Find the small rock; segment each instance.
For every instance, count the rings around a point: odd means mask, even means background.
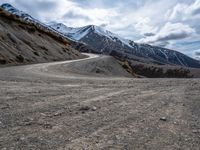
[[[23,121],[23,125],[28,126],[33,124],[33,118],[27,118]]]
[[[97,107],[93,106],[91,110],[94,111],[98,110],[97,109]]]
[[[179,124],[176,122],[174,122],[174,124]]]
[[[200,133],[200,130],[194,130],[191,132],[196,133]]]
[[[25,140],[25,137],[21,137],[20,140],[23,141]]]
[[[45,117],[48,116],[44,113],[40,113],[40,115]]]
[[[90,107],[88,106],[81,106],[79,110],[82,111],[86,111],[90,110]]]
[[[24,122],[24,125],[27,126],[31,125],[33,123],[31,122]]]
[[[56,116],[61,116],[63,112],[57,112],[53,115]]]
[[[160,120],[163,121],[167,121],[167,118],[165,117],[161,117]]]
[[[10,105],[9,104],[5,104],[5,105],[0,108],[3,109],[9,109],[10,107]]]
[[[53,126],[49,123],[45,123],[44,122],[43,127],[47,129],[52,129]]]

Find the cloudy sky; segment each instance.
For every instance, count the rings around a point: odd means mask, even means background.
[[[137,42],[147,43],[177,50],[182,52],[195,58],[200,58],[200,24],[199,26],[200,18],[200,0],[1,0],[1,3],[10,3],[17,8],[26,12],[38,19],[46,23],[53,22],[62,22],[68,26],[77,27],[93,24],[96,25],[101,26],[125,38],[133,40]]]

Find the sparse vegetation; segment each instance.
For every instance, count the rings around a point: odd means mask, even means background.
[[[27,31],[30,33],[32,33],[36,32],[36,29],[33,27],[27,27]]]
[[[59,54],[63,55],[64,54],[60,51],[59,50]]]
[[[48,58],[44,56],[42,57],[46,60],[48,60]]]
[[[12,63],[15,61],[13,59],[8,59],[10,60],[7,62]]]
[[[45,47],[44,46],[40,46],[41,49],[47,51],[49,50]]]
[[[72,46],[73,44],[73,48],[81,52],[94,53],[96,53],[95,50],[94,50],[89,46],[83,43],[73,43]]]
[[[4,59],[0,58],[0,64],[6,64],[8,62]]]
[[[160,67],[150,66],[146,66],[142,64],[134,65],[132,64],[131,66],[134,72],[139,75],[151,78],[191,78],[194,76],[190,75],[190,70],[188,69],[179,68],[177,69],[165,69],[164,71],[164,69]]]
[[[63,48],[63,52],[66,53],[67,52],[66,49]]]
[[[23,29],[25,30],[26,29],[23,25],[19,24],[18,26]]]
[[[40,56],[38,52],[34,51],[33,53],[35,54],[33,55]]]
[[[47,55],[48,55],[48,52],[46,51],[43,52]]]
[[[24,57],[21,55],[20,55],[16,56],[16,58],[17,62],[22,63],[24,62]]]
[[[136,75],[128,62],[129,61],[119,61],[119,62],[124,69],[135,77],[136,77]]]
[[[8,38],[14,43],[16,44],[17,42],[15,38],[13,37],[14,36],[9,33],[7,33]]]
[[[31,42],[29,41],[24,39],[23,42],[29,46],[31,45]]]
[[[120,61],[123,68],[127,70],[129,73],[136,74],[140,76],[142,76],[150,78],[191,78],[194,76],[190,74],[190,70],[189,69],[185,69],[181,67],[177,66],[177,68],[171,68],[173,69],[167,68],[164,69],[163,64],[159,64],[155,63],[155,65],[151,64],[146,64],[142,63],[140,64],[136,64],[132,63],[132,61],[127,58],[120,53],[115,52],[117,51],[113,51],[112,50],[111,55]],[[138,62],[140,60],[134,60]]]

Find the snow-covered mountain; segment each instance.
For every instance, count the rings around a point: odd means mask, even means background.
[[[83,42],[89,45],[99,53],[114,55],[122,58],[125,59],[135,60],[147,62],[151,62],[161,64],[179,65],[189,67],[200,68],[200,62],[185,55],[179,52],[172,50],[171,50],[164,48],[153,46],[146,44],[139,44],[134,42],[130,40],[125,39],[115,34],[100,27],[92,25],[87,26],[83,27],[77,28],[68,27],[63,24],[59,23],[60,24],[53,24],[49,26],[53,28],[59,32],[64,34],[66,36],[75,40]]]
[[[64,38],[71,39],[78,42],[75,42],[75,47],[80,47],[79,42],[85,43],[91,48],[93,52],[111,55],[124,59],[134,60],[143,62],[152,63],[162,64],[179,65],[189,67],[200,68],[200,62],[185,55],[179,52],[171,50],[164,48],[153,46],[145,44],[139,44],[134,42],[130,40],[125,39],[115,34],[100,27],[92,25],[87,26],[78,28],[67,27],[63,23],[47,25],[30,16],[30,15],[19,10],[15,8],[9,4],[4,4],[0,7],[7,11],[26,21],[30,22],[42,27],[44,29],[54,33],[58,34]]]
[[[2,8],[7,11],[25,20],[32,23],[39,23],[43,25],[46,25],[36,19],[33,18],[33,17],[26,13],[17,9],[8,3],[4,3],[6,4],[2,4],[1,7]]]
[[[130,45],[131,41],[129,40],[124,39],[119,36],[118,35],[104,29],[98,26],[93,25],[89,25],[84,27],[76,28],[68,27],[61,23],[57,23],[59,24],[50,24],[50,28],[51,27],[56,30],[60,32],[61,33],[62,33],[66,36],[78,41],[80,40],[89,34],[91,31],[99,35],[104,36],[115,42],[118,40],[119,40],[124,44],[130,47],[133,47]]]

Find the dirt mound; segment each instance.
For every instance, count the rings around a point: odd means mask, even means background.
[[[89,59],[82,61],[75,62],[68,64],[62,65],[63,69],[66,68],[66,70],[72,72],[70,73],[82,74],[80,75],[98,76],[106,76],[123,77],[132,77],[131,74],[130,74],[120,65],[116,59],[110,56],[101,56],[96,58],[90,59]]]

